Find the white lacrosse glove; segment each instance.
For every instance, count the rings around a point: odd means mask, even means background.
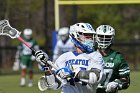
[[[69,68],[65,67],[66,68],[62,68],[56,71],[56,73],[60,78],[65,79],[72,77],[73,73]]]
[[[47,54],[41,50],[39,50],[35,52],[35,58],[38,63],[43,66],[46,65],[47,62],[49,58]]]
[[[106,87],[106,90],[104,90],[108,93],[112,92],[116,92],[118,90],[118,86],[119,84],[118,83],[113,81],[113,82],[108,83]]]
[[[54,90],[58,88],[59,84],[56,82],[54,74],[50,74],[52,75],[44,76],[43,76],[39,79],[38,84],[38,88],[42,91],[44,91],[48,89],[49,88],[50,89],[54,89]]]

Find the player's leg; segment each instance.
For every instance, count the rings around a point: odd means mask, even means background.
[[[32,87],[33,85],[33,70],[29,70],[29,76],[28,87]]]
[[[22,67],[21,74],[20,86],[25,86],[26,81],[25,76],[26,78],[26,69],[23,69]]]
[[[31,59],[29,59],[28,62],[29,75],[28,87],[32,87],[33,85],[33,61],[32,63]]]
[[[21,59],[21,64],[20,62],[21,68],[21,73],[20,86],[25,86],[26,80],[27,67],[27,60],[25,56],[22,56]]]

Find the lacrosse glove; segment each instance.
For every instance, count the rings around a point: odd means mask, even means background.
[[[116,93],[114,92],[118,91],[118,86],[119,84],[118,83],[113,81],[113,82],[108,83],[106,87],[106,90],[104,90],[108,93],[113,92]]]
[[[72,70],[68,69],[70,68],[64,67],[66,68],[62,68],[56,71],[56,73],[60,78],[65,79],[72,77],[73,73]]]
[[[41,50],[39,50],[35,52],[35,58],[38,63],[43,66],[45,66],[46,65],[48,60],[49,60],[49,58],[47,54]]]

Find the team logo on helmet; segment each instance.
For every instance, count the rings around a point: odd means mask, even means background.
[[[104,26],[103,31],[105,34],[107,30],[106,28],[108,27]]]

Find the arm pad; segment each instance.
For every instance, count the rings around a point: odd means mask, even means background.
[[[100,74],[100,70],[99,70],[92,68],[92,69],[88,71],[84,70],[81,70],[78,75],[78,78],[82,81],[87,83],[94,84],[98,81]]]

